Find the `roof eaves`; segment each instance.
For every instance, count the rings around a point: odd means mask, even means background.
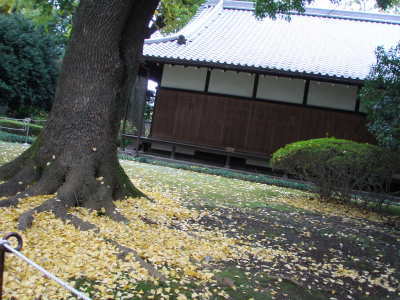
[[[310,79],[334,81],[340,83],[345,83],[357,85],[362,85],[364,81],[364,78],[351,77],[337,76],[319,73],[306,72],[300,71],[293,71],[281,69],[277,69],[261,67],[251,66],[245,66],[237,64],[232,64],[212,62],[197,60],[188,60],[176,58],[159,57],[151,56],[144,56],[145,60],[157,63],[158,62],[164,64],[173,64],[194,66],[203,67],[213,68],[226,69],[237,71],[243,71],[259,73],[287,76],[297,77]]]

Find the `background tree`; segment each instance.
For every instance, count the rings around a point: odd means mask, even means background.
[[[395,150],[400,150],[400,41],[397,46],[392,48],[387,51],[381,46],[376,50],[377,62],[373,67],[366,82],[361,92],[361,97],[362,103],[367,110],[369,123],[368,126],[369,131],[374,135],[381,146]]]
[[[205,3],[205,0],[162,0],[160,4],[155,13],[155,23],[160,30],[164,33],[170,33],[175,32],[179,30],[190,21],[193,16],[197,11],[201,4]]]
[[[58,48],[54,39],[40,28],[35,28],[32,23],[21,15],[17,15],[13,14],[9,15],[0,14],[0,105],[8,106],[9,114],[14,116],[21,117],[29,116],[32,111],[39,109],[49,111],[54,97],[57,76],[58,72],[57,61],[59,54]]]
[[[67,42],[70,36],[72,27],[72,16],[79,2],[78,0],[0,0],[0,12],[7,13],[19,13],[23,15],[46,32],[53,35],[58,43],[59,47],[63,49]]]

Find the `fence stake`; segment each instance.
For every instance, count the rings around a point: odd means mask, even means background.
[[[2,299],[3,281],[4,266],[5,256],[5,249],[4,247],[0,245],[0,300]]]
[[[28,118],[24,119],[24,120],[26,132],[26,136],[25,143],[27,146],[28,142],[29,136],[29,132],[30,126],[29,125],[31,121],[31,119],[29,118]]]
[[[22,249],[23,243],[22,237],[19,234],[15,233],[9,233],[3,237],[2,241],[0,241],[0,300],[2,300],[3,288],[3,284],[5,265],[5,253],[10,251],[4,247],[5,243],[8,243],[8,240],[13,237],[17,239],[18,244],[16,249],[15,250],[19,251]]]
[[[22,238],[16,233],[10,233],[5,236],[0,242],[0,249],[3,249],[4,253],[7,252],[13,253],[16,256],[33,267],[45,275],[48,278],[56,282],[64,288],[68,290],[77,297],[81,299],[88,300],[92,300],[81,292],[69,285],[34,262],[22,254],[20,251],[22,248]],[[18,245],[15,249],[11,247],[9,241],[7,240],[11,237],[17,238]],[[3,274],[4,272],[4,258],[3,260]],[[0,293],[0,300],[1,300],[2,296]]]

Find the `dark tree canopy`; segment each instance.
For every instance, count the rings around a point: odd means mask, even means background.
[[[8,106],[10,113],[19,117],[25,117],[24,114],[34,109],[43,109],[49,111],[54,97],[56,83],[58,72],[57,60],[60,54],[55,40],[41,29],[36,27],[28,20],[21,15],[16,14],[6,15],[0,15],[0,105]]]
[[[369,75],[361,92],[361,97],[362,103],[367,110],[369,122],[368,127],[369,130],[376,138],[381,146],[396,150],[400,150],[400,43],[396,46],[386,51],[383,47],[379,47],[376,52],[377,62],[373,67]]]

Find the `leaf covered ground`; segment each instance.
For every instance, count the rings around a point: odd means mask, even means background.
[[[64,224],[49,213],[38,214],[31,229],[23,233],[25,244],[23,251],[27,256],[96,299],[320,299],[400,299],[400,232],[388,219],[377,214],[334,204],[324,205],[305,192],[152,165],[124,161],[123,166],[134,183],[154,200],[132,199],[116,203],[119,209],[130,221],[129,226],[81,209],[74,209],[72,213],[97,225],[100,229],[99,233],[78,231],[72,225]],[[40,296],[44,299],[72,299],[67,293],[31,268],[7,255],[5,281],[5,299],[34,299]],[[17,219],[20,213],[43,202],[46,197],[26,198],[17,208],[0,209],[0,234],[15,231]],[[116,259],[114,246],[107,241],[111,238],[137,251],[139,255],[159,270],[166,277],[164,281],[156,280],[131,256],[127,262]],[[10,160],[23,150],[22,146],[0,142],[0,164]]]

